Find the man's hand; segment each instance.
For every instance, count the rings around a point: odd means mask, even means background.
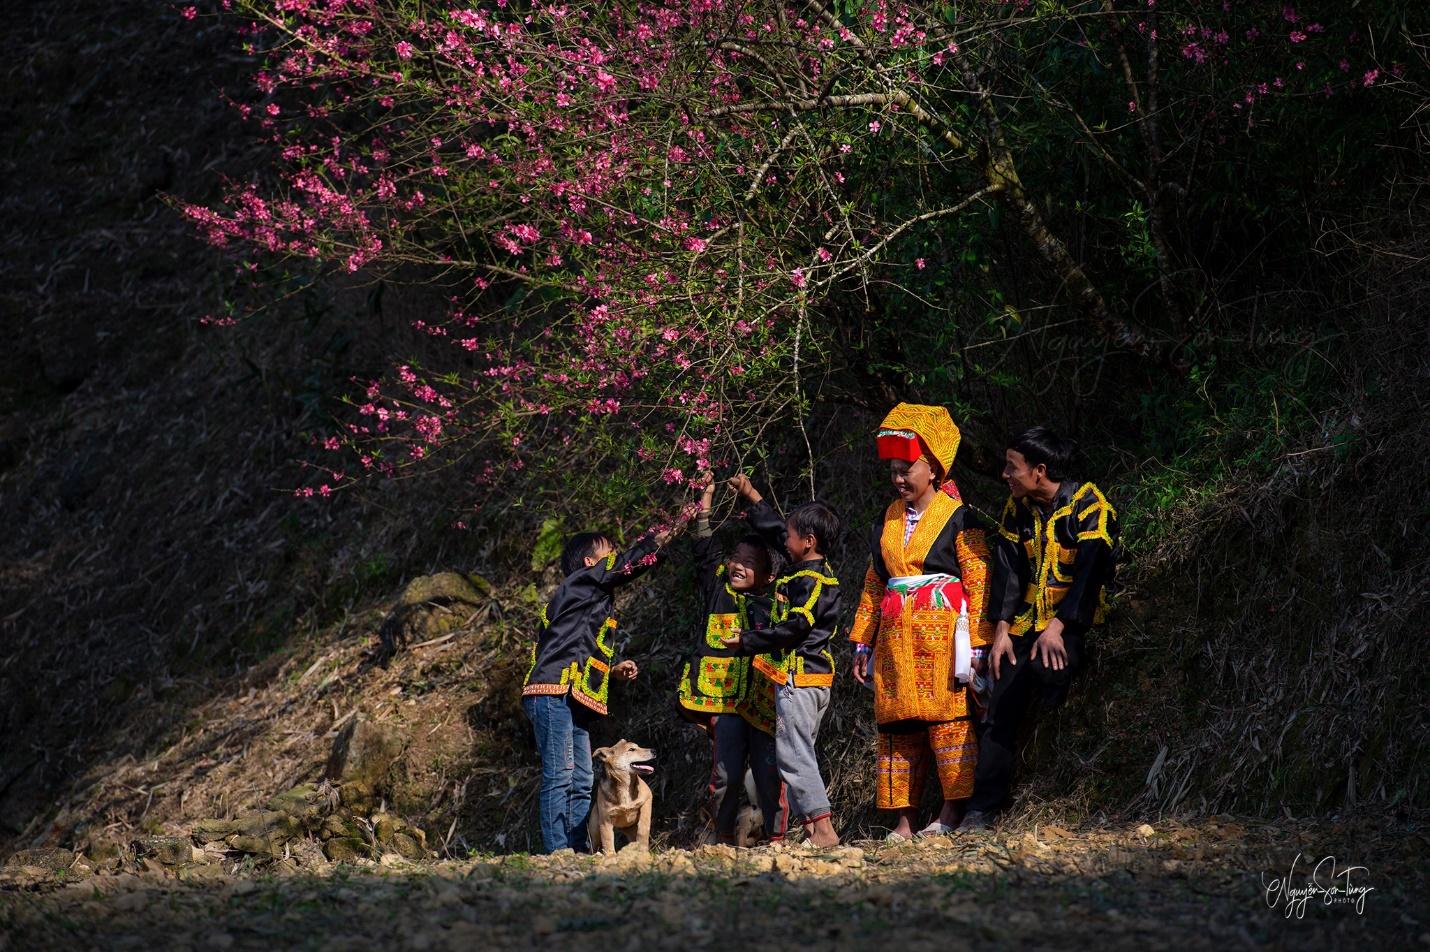
[[[742,647],[742,635],[738,632],[721,638],[723,646],[727,649],[739,651]]]
[[[1054,618],[1038,638],[1033,647],[1033,657],[1040,660],[1046,669],[1060,671],[1067,667],[1067,656],[1064,641],[1062,637],[1063,625],[1061,620]]]
[[[1016,659],[1010,632],[1010,624],[1004,620],[997,623],[993,644],[989,655],[993,680],[996,682],[1001,676],[1001,661],[1006,655],[1009,665],[1016,666]]]
[[[756,504],[762,501],[762,496],[755,488],[749,477],[742,473],[738,473],[727,481],[727,487],[752,504]]]
[[[615,678],[626,681],[632,681],[637,678],[639,671],[638,667],[635,661],[631,659],[626,659],[613,666],[610,670],[610,674]]]

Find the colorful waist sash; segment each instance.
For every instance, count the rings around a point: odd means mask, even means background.
[[[961,579],[945,574],[926,574],[917,576],[891,577],[886,584],[886,590],[881,606],[881,614],[897,618],[902,615],[906,606],[919,611],[935,610],[956,611],[959,616],[955,629],[955,676],[960,683],[968,683],[972,678],[972,648],[967,613],[967,600]]]

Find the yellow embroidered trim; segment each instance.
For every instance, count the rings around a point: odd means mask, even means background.
[[[873,645],[878,633],[880,606],[886,590],[886,586],[875,570],[872,559],[867,569],[862,590],[850,634],[850,640],[855,643],[865,645]]]
[[[1016,545],[1022,543],[1015,531],[1017,515],[1016,504],[1011,494],[1006,501],[999,520],[998,529],[999,536]]]
[[[565,668],[561,670],[559,683],[546,683],[526,684],[523,689],[523,695],[534,694],[564,694],[575,684],[579,683],[579,675],[580,669],[578,663],[573,661]],[[533,659],[535,655],[535,646],[533,646]]]
[[[977,646],[991,644],[995,627],[987,618],[988,583],[991,572],[991,558],[984,530],[968,529],[957,534],[955,542],[966,600],[971,644]]]
[[[1101,540],[1112,546],[1109,524],[1116,516],[1115,510],[1093,483],[1083,483],[1067,504],[1052,512],[1045,522],[1037,506],[1028,505],[1034,524],[1033,538],[1023,544],[1033,568],[1033,581],[1024,597],[1032,608],[1014,621],[1010,632],[1015,635],[1044,630],[1055,616],[1057,608],[1073,579],[1071,569],[1076,557],[1076,550],[1061,545],[1056,538],[1056,524],[1060,518],[1075,517],[1080,521],[1093,513],[1098,513],[1095,528],[1075,533],[1077,542]],[[1106,593],[1100,593],[1093,623],[1100,623],[1106,615]],[[1005,507],[1004,522],[1008,522],[1009,510],[1014,504],[1011,497]],[[1017,538],[1009,534],[1000,523],[1000,533],[1017,543]],[[1075,516],[1079,504],[1086,502],[1080,516]]]
[[[891,576],[909,576],[922,574],[922,567],[932,547],[961,504],[943,493],[936,493],[917,524],[906,547],[902,539],[906,521],[903,503],[896,499],[886,511],[884,528],[881,537],[881,545],[887,568]]]
[[[838,585],[838,579],[834,577],[822,574],[812,569],[804,569],[779,579],[777,585],[783,585],[798,578],[805,577],[809,577],[814,579],[824,585]]]
[[[833,673],[820,674],[816,673],[793,674],[793,682],[795,687],[827,687],[832,686],[834,678]]]
[[[784,685],[787,680],[787,673],[781,662],[776,660],[772,654],[756,655],[752,660],[752,667],[761,674],[777,684]]]
[[[615,649],[614,644],[607,641],[605,637],[617,628],[617,620],[613,617],[608,617],[597,632],[596,645],[603,655],[608,659],[614,656]]]

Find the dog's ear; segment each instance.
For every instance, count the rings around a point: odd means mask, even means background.
[[[593,750],[591,755],[593,762],[599,761],[604,762],[609,756],[612,748],[604,747]]]

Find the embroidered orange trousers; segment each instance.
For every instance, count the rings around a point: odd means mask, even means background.
[[[878,742],[876,807],[891,810],[916,807],[923,788],[930,760],[934,763],[945,800],[964,799],[972,795],[978,747],[970,720],[959,720],[942,723],[930,723],[925,729],[907,733],[878,733]]]

